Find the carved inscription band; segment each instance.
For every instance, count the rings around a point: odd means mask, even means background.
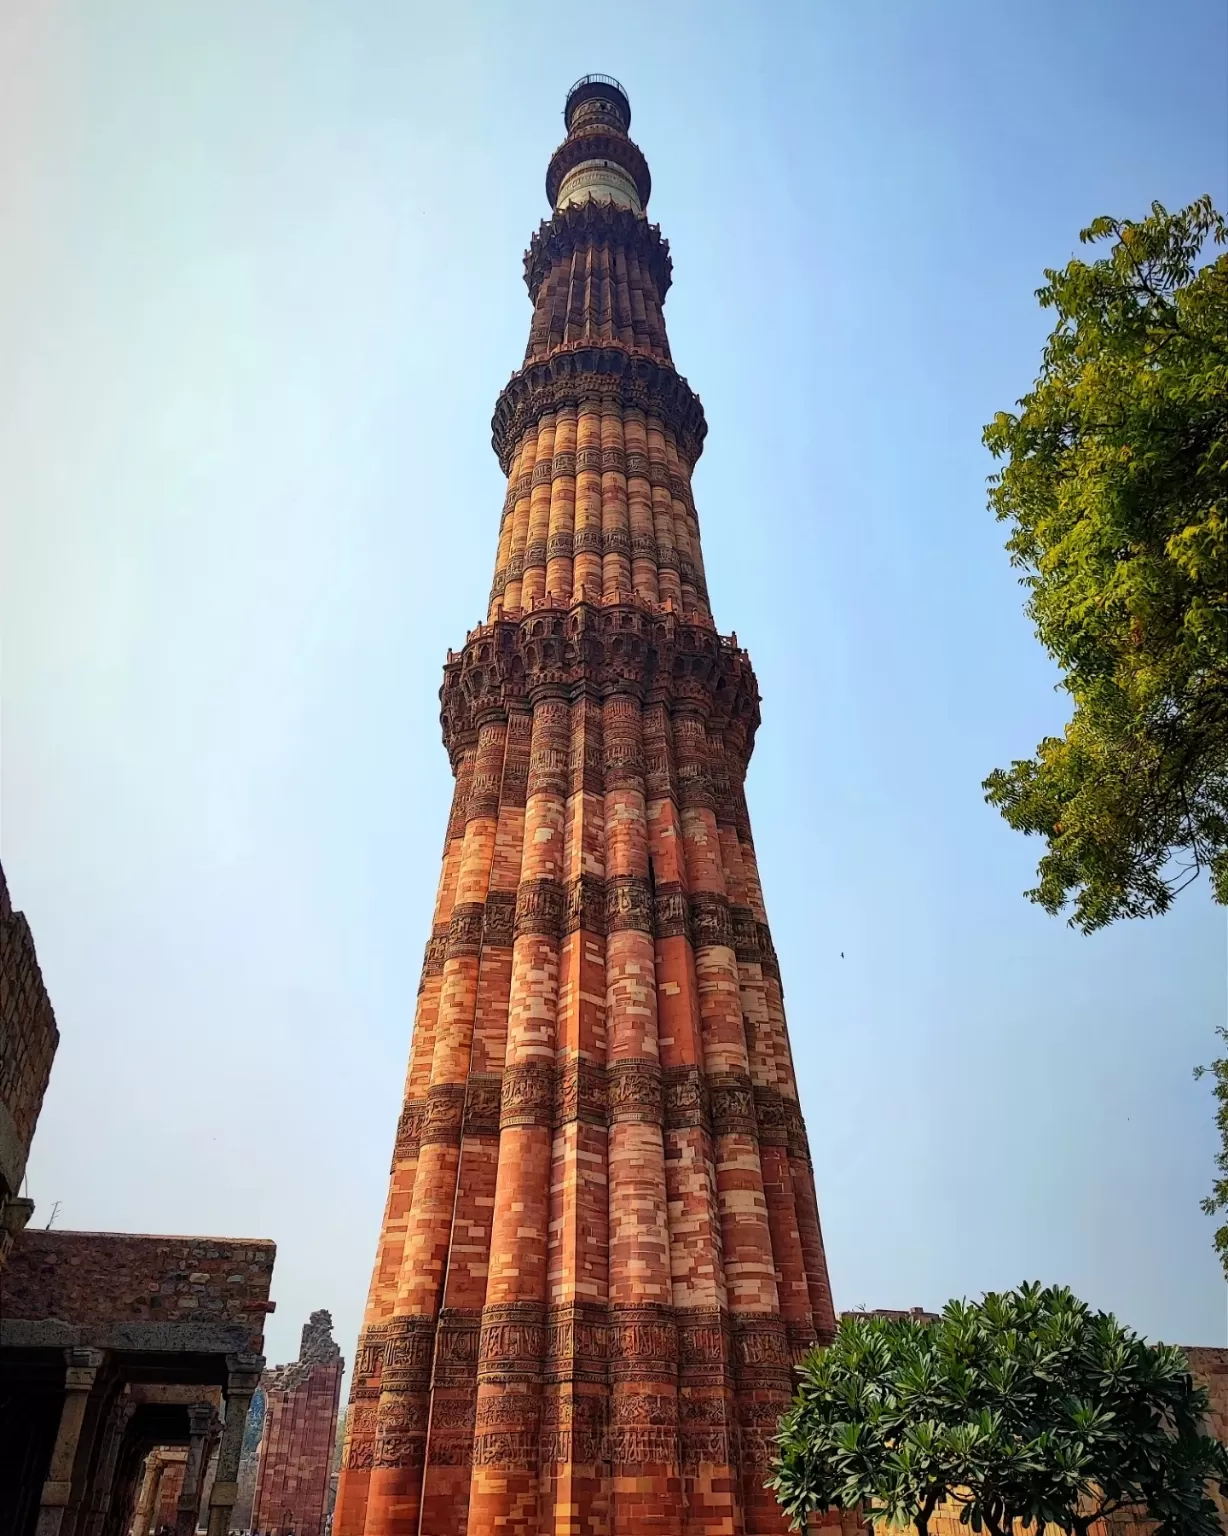
[[[750,1119],[746,1096],[750,1094],[762,1144],[786,1146],[799,1156],[808,1157],[799,1105],[766,1086],[750,1090],[748,1081],[735,1075],[709,1081],[697,1065],[661,1067],[654,1061],[631,1059],[609,1065],[571,1056],[556,1064],[532,1063],[507,1069],[503,1074],[471,1074],[466,1085],[438,1085],[425,1096],[407,1101],[400,1114],[392,1159],[393,1166],[415,1158],[424,1142],[456,1143],[461,1133],[473,1137],[496,1137],[503,1124],[560,1127],[576,1121],[602,1127],[625,1120],[660,1124],[668,1131],[694,1128],[713,1129],[712,1097],[715,1092],[718,1126],[743,1129]]]

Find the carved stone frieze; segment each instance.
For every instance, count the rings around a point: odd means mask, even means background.
[[[480,1383],[502,1383],[522,1381],[540,1381],[542,1373],[545,1344],[545,1307],[538,1303],[510,1303],[488,1306],[483,1310],[479,1343],[478,1378]]]
[[[446,950],[447,957],[475,956],[480,952],[484,911],[484,904],[479,902],[457,903],[452,910]]]
[[[422,1145],[435,1144],[459,1144],[462,1126],[465,1098],[465,1084],[435,1084],[428,1089],[421,1121],[420,1139]]]
[[[696,891],[690,895],[690,909],[692,940],[696,950],[713,946],[732,947],[733,933],[728,898],[721,893],[708,891]]]
[[[542,1465],[561,1464],[593,1467],[608,1459],[607,1438],[608,1424],[607,1399],[604,1393],[581,1391],[574,1394],[552,1395],[543,1403],[540,1433],[540,1452]]]
[[[527,935],[537,935],[558,941],[562,937],[565,906],[564,887],[555,879],[543,878],[522,881],[516,893],[514,932],[517,939]]]
[[[788,1395],[792,1381],[792,1358],[784,1322],[779,1316],[747,1313],[733,1313],[731,1319],[735,1380],[739,1390],[755,1388],[760,1390],[779,1389]]]
[[[506,1067],[502,1075],[500,1117],[500,1130],[515,1126],[536,1126],[549,1128],[553,1122],[554,1073],[553,1064],[544,1058]]]
[[[573,535],[570,531],[562,531],[549,535],[546,548],[547,559],[572,558],[574,550]]]
[[[581,874],[568,883],[566,890],[566,903],[564,921],[564,931],[568,933],[583,929],[592,934],[604,935],[606,931],[606,904],[607,900],[606,881],[598,875]]]
[[[425,1436],[428,1407],[424,1390],[386,1390],[380,1397],[372,1462],[375,1467],[408,1467],[421,1465],[425,1448]]]
[[[605,1065],[581,1058],[571,1057],[555,1066],[553,1120],[555,1129],[576,1121],[604,1127],[608,1122],[609,1110]]]
[[[436,977],[442,975],[449,936],[449,927],[441,925],[438,929],[434,930],[426,945],[421,975],[420,988],[428,977]]]
[[[630,929],[649,934],[653,932],[654,905],[652,888],[647,878],[631,875],[616,875],[605,881],[605,927],[607,934]]]
[[[732,943],[739,964],[759,964],[761,957],[758,925],[751,907],[730,903],[729,910],[732,932]]]
[[[661,1124],[663,1120],[662,1075],[659,1061],[633,1057],[608,1063],[606,1073],[610,1124],[630,1122]]]
[[[382,1370],[386,1337],[386,1325],[381,1322],[364,1326],[360,1335],[356,1352],[353,1378],[355,1386],[352,1391],[362,1386],[378,1382]]]
[[[730,1384],[728,1317],[717,1309],[679,1309],[676,1313],[679,1344],[679,1365],[681,1382],[708,1387],[723,1386]]]
[[[389,1392],[410,1393],[427,1390],[434,1340],[435,1322],[433,1318],[414,1316],[393,1316],[384,1325],[384,1356],[381,1372],[381,1404]]]
[[[785,1100],[777,1088],[766,1085],[755,1085],[754,1090],[755,1116],[760,1146],[788,1147],[788,1113]]]
[[[484,948],[503,946],[510,948],[513,942],[516,896],[514,892],[493,891],[488,893],[484,906],[482,942]]]
[[[550,1382],[566,1381],[605,1383],[608,1370],[608,1313],[604,1306],[591,1303],[573,1303],[550,1308],[546,1321],[545,1379]]]
[[[767,923],[758,923],[758,929],[760,962],[765,976],[773,979],[780,987],[781,977],[778,959]]]
[[[465,1136],[497,1136],[499,1131],[501,1107],[501,1076],[493,1074],[471,1074],[467,1082],[463,1126]]]
[[[733,1072],[709,1073],[706,1078],[710,1098],[713,1133],[717,1136],[733,1134],[754,1136],[756,1131],[753,1088],[747,1075]]]
[[[405,1102],[398,1122],[391,1167],[417,1157],[421,1143],[422,1127],[425,1111],[425,1099],[416,1099]]]
[[[707,1087],[701,1070],[692,1064],[665,1068],[663,1075],[664,1103],[664,1124],[667,1131],[700,1128],[710,1131],[710,1113]]]
[[[642,1380],[667,1381],[676,1378],[678,1370],[678,1332],[673,1308],[643,1305],[639,1307],[611,1307],[609,1314],[609,1342],[610,1378],[613,1383]]]
[[[785,1098],[784,1102],[786,1121],[786,1142],[790,1155],[798,1158],[810,1164],[810,1152],[804,1120],[800,1105],[796,1099]]]
[[[436,1337],[433,1380],[436,1393],[442,1389],[470,1387],[476,1379],[482,1313],[477,1309],[443,1308],[440,1313]],[[438,1413],[438,1397],[435,1412]]]
[[[686,894],[677,882],[658,884],[654,894],[654,924],[655,936],[660,939],[682,936],[690,938],[690,907]]]

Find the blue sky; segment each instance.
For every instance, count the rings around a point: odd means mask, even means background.
[[[1083,938],[1022,900],[1038,853],[982,804],[980,780],[1066,719],[985,502],[980,426],[1029,386],[1047,326],[1032,293],[1093,217],[1228,195],[1228,22],[1220,0],[1095,3],[645,3],[539,10],[506,3],[63,1],[0,17],[0,300],[4,659],[2,850],[14,897],[31,919],[63,1037],[29,1176],[40,1214],[67,1226],[270,1235],[279,1243],[269,1354],[291,1357],[308,1310],[328,1306],[351,1355],[378,1224],[450,789],[436,718],[441,661],[484,610],[503,489],[488,437],[493,400],[522,354],[530,316],[519,259],[545,208],[542,181],[570,81],[594,69],[625,81],[676,267],[667,313],[677,363],[703,397],[711,429],[695,482],[716,617],[752,651],[765,701],[749,796],[810,1129],[837,1305],[928,1305],[1030,1277],[1062,1281],[1151,1335],[1189,1343],[1225,1343],[1225,1293],[1198,1203],[1213,1173],[1212,1098],[1190,1075],[1226,1014],[1226,920],[1197,889],[1166,919]]]

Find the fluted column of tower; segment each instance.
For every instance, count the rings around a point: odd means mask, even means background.
[[[383,1223],[353,1381],[334,1531],[340,1536],[754,1536],[787,1528],[766,1488],[772,1436],[802,1354],[835,1328],[814,1183],[743,788],[760,710],[748,654],[714,628],[690,479],[707,430],[700,402],[673,365],[662,310],[673,272],[666,242],[644,214],[651,183],[621,86],[596,75],[573,86],[546,185],[553,213],[532,238],[524,268],[534,312],[525,359],[496,404],[492,445],[508,478],[486,619],[447,660],[441,693],[443,733],[456,782]]]

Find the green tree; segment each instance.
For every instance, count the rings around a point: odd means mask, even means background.
[[[1216,1122],[1222,1145],[1216,1159],[1217,1176],[1213,1183],[1211,1195],[1202,1201],[1202,1209],[1206,1215],[1215,1215],[1228,1211],[1228,1055],[1212,1061],[1210,1065],[1195,1068],[1195,1077],[1200,1078],[1209,1072],[1214,1077],[1214,1092],[1217,1103]],[[1215,1232],[1214,1243],[1227,1279],[1228,1277],[1228,1222],[1224,1222]],[[1228,1044],[1228,1028],[1221,1026],[1216,1031],[1222,1041]]]
[[[1216,900],[1228,903],[1228,254],[1198,265],[1207,249],[1228,237],[1223,217],[1206,197],[1173,215],[1158,204],[1138,223],[1101,217],[1080,235],[1084,243],[1110,242],[1107,256],[1049,271],[1037,298],[1057,315],[1038,378],[1016,413],[1000,412],[985,430],[984,441],[1005,467],[991,479],[990,505],[1010,529],[1007,547],[1030,592],[1027,608],[1040,640],[1060,667],[1075,710],[1063,736],[1043,739],[1034,757],[993,772],[985,782],[986,797],[1014,828],[1048,840],[1030,898],[1055,914],[1073,901],[1072,923],[1088,933],[1123,916],[1157,915],[1205,867]]]
[[[1093,1312],[1065,1289],[1026,1285],[1014,1292],[987,1295],[980,1303],[950,1302],[937,1322],[852,1315],[843,1317],[832,1344],[806,1360],[798,1393],[781,1426],[773,1489],[797,1529],[815,1512],[859,1509],[875,1526],[912,1524],[925,1536],[938,1504],[950,1499],[973,1530],[1007,1536],[1014,1521],[1054,1524],[1074,1536],[1085,1536],[1094,1521],[1123,1508],[1142,1509],[1157,1523],[1156,1536],[1212,1536],[1222,1529],[1206,1485],[1228,1486],[1228,1452],[1201,1428],[1209,1406],[1206,1391],[1195,1384],[1180,1350],[1146,1343],[1111,1316]]]

